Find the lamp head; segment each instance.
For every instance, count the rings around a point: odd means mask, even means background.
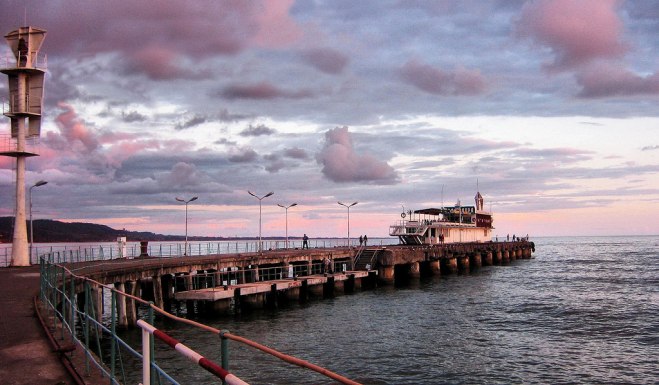
[[[272,192],[270,192],[264,196],[265,197],[263,198],[268,197],[274,194],[274,192],[270,191]]]
[[[48,182],[44,180],[41,180],[37,182],[33,185],[36,187],[37,187],[47,184]]]
[[[188,202],[194,201],[198,199],[198,197],[196,196],[194,197],[192,197]]]

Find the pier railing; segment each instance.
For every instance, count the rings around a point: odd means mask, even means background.
[[[51,258],[55,255],[54,263],[68,263],[85,262],[123,258],[133,258],[145,255],[158,258],[231,254],[254,252],[258,252],[258,240],[246,240],[243,241],[188,242],[186,251],[185,242],[128,242],[121,246],[118,242],[95,243],[43,244],[34,244],[32,248],[31,264],[39,264],[39,257],[44,256]],[[309,239],[310,248],[329,248],[347,246],[347,239],[334,239]],[[0,267],[6,267],[10,265],[12,251],[11,244],[0,246]],[[286,240],[263,240],[264,250],[281,250],[286,249]],[[385,245],[398,243],[396,238],[372,238],[369,243],[375,245]],[[302,249],[302,241],[289,240],[289,249]],[[356,241],[352,240],[351,244],[355,245]]]
[[[136,347],[121,337],[117,330],[121,323],[119,317],[124,314],[128,303],[134,303],[142,324],[154,325],[156,316],[160,319],[168,318],[179,323],[193,326],[218,336],[217,341],[222,343],[221,356],[222,368],[228,371],[228,341],[232,340],[278,358],[287,363],[316,372],[342,384],[359,384],[327,369],[288,355],[240,336],[167,313],[150,302],[118,290],[113,285],[105,285],[86,277],[77,275],[66,267],[55,262],[54,254],[40,258],[41,280],[40,301],[46,322],[55,335],[55,339],[60,346],[57,350],[71,360],[75,354],[84,361],[84,369],[88,376],[92,371],[99,372],[112,384],[136,383],[143,378],[143,373],[139,366],[146,358],[149,363],[147,371],[152,383],[165,384],[178,384],[177,380],[164,368],[169,364],[168,360],[157,360],[155,356],[153,333],[149,333],[148,349]]]

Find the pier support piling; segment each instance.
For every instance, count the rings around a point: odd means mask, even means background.
[[[378,279],[382,282],[386,284],[393,284],[395,279],[395,269],[393,265],[391,266],[379,266],[378,269]]]
[[[126,296],[122,295],[117,295],[116,301],[117,311],[117,318],[119,327],[124,328],[128,328],[128,322],[126,306],[127,306],[127,300]],[[118,282],[114,284],[116,290],[120,292],[125,293],[126,291],[125,286],[123,282]]]

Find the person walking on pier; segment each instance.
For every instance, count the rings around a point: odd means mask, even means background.
[[[363,240],[364,241],[362,236],[360,234],[359,241],[360,246],[361,248],[363,244]]]
[[[364,246],[368,245],[367,244],[367,240],[368,241],[367,235],[364,235],[363,238]]]
[[[331,273],[330,270],[330,262],[329,257],[325,257],[325,258],[323,261],[323,273]]]
[[[308,249],[309,248],[308,243],[308,239],[309,239],[307,235],[305,234],[304,233],[303,240],[303,247],[301,248],[306,249],[304,248]]]

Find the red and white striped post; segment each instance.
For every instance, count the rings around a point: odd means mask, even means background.
[[[190,360],[224,381],[228,385],[250,385],[213,362],[204,357],[168,335],[143,320],[138,320],[137,324],[142,330],[143,368],[143,385],[150,385],[150,340],[149,336],[150,334],[164,342]]]

